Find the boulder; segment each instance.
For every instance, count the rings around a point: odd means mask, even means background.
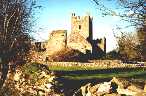
[[[98,90],[97,89],[97,94],[101,94],[99,95],[110,93],[111,91],[111,82],[105,82],[101,84],[100,83]]]
[[[129,86],[128,86],[127,90],[128,89],[135,92],[139,92],[140,93],[144,91],[138,86],[132,84]]]
[[[47,89],[50,89],[54,86],[50,83],[46,84],[45,85]]]
[[[146,93],[144,92],[139,92],[141,93],[138,93],[134,96],[146,96]]]
[[[89,90],[86,95],[87,96],[93,96],[91,92]]]
[[[46,94],[42,91],[40,91],[38,92],[39,96],[44,96]]]
[[[117,90],[118,94],[123,95],[129,95],[127,96],[131,95],[129,96],[134,96],[138,93],[133,91],[132,91],[128,89],[124,89],[119,87],[118,88]]]
[[[145,89],[146,90],[146,84],[144,89],[143,88],[143,86],[138,82],[134,82],[126,80],[127,79],[113,77],[113,79],[111,81],[107,82],[100,83],[93,86],[91,86],[91,83],[86,84],[86,85],[81,87],[80,89],[81,89],[82,96],[104,96],[102,95],[107,96],[119,96],[123,95],[130,96],[146,96],[146,92],[143,90]]]
[[[146,92],[146,84],[144,85],[144,92]],[[146,83],[146,82],[145,82]]]
[[[97,92],[98,88],[99,88],[100,84],[97,84],[93,86],[89,89],[91,93],[93,93]]]
[[[81,87],[80,89],[81,89],[82,96],[87,96],[87,92],[88,94],[88,96],[91,96],[89,94],[91,93],[88,92],[91,87],[91,83],[90,83],[86,84],[86,85]]]
[[[130,84],[130,82],[124,79],[120,78],[112,77],[114,78],[110,81],[115,83],[119,86],[117,87],[123,88],[127,88]]]
[[[86,84],[86,85],[81,87],[80,89],[81,89],[82,96],[100,96],[104,94],[110,93],[111,91],[111,82],[104,82],[104,83],[93,85],[95,86],[91,86],[91,83]]]
[[[106,94],[103,96],[122,96],[117,93],[109,93],[111,94]]]

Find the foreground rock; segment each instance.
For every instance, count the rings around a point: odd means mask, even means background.
[[[111,81],[107,82],[100,83],[95,85],[91,86],[92,84],[90,83],[86,84],[86,85],[81,87],[79,92],[82,94],[81,96],[124,96],[122,95],[126,96],[124,95],[129,96],[146,96],[146,93],[144,89],[146,89],[144,85],[143,86],[139,86],[136,82],[134,84],[134,82],[119,78],[113,77],[113,79]],[[80,95],[75,95],[78,93],[75,93],[74,96],[78,96]]]
[[[0,91],[0,95],[1,96],[1,94],[3,94],[2,96],[60,96],[59,93],[58,89],[57,88],[57,82],[54,80],[57,78],[56,74],[48,70],[47,67],[46,67],[42,65],[27,65],[22,68],[18,68],[15,73],[13,77],[10,78],[12,79],[7,80],[7,81],[3,89],[3,90]]]

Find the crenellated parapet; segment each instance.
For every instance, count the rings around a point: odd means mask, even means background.
[[[92,21],[93,17],[92,19],[89,15],[83,16],[76,16],[75,13],[72,13],[71,20],[71,32],[77,32],[81,35],[86,39],[88,38],[92,39]]]

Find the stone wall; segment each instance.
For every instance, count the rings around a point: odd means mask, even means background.
[[[84,16],[76,16],[75,13],[72,13],[71,22],[71,34],[69,38],[68,39],[69,42],[68,43],[69,47],[71,44],[71,48],[78,50],[84,53],[92,53],[93,56],[91,57],[99,57],[105,54],[106,52],[106,40],[105,38],[101,39],[94,40],[93,37],[93,27],[92,29],[93,25],[92,24],[93,18],[88,14]],[[80,41],[85,41],[83,42]],[[79,38],[81,39],[78,39]],[[74,39],[76,40],[73,40]]]
[[[92,47],[90,43],[82,36],[78,33],[73,34],[75,33],[71,33],[71,34],[68,38],[67,46],[70,48],[77,50],[78,50],[83,53],[86,54],[87,49],[88,50],[92,50]]]
[[[47,50],[46,51],[46,55],[51,55],[62,50],[62,49],[66,48],[67,36],[67,31],[65,30],[54,30],[50,35],[50,37],[47,44],[46,48]]]
[[[145,67],[143,66],[145,65],[141,66],[141,64],[129,64],[123,63],[119,60],[95,60],[93,61],[94,60],[87,62],[89,63],[81,62],[48,62],[47,64],[51,66],[62,66],[67,67],[74,66],[79,67],[77,66],[86,67],[90,67],[105,68],[128,68],[141,67]]]
[[[106,53],[106,38],[105,37],[101,39],[98,40],[101,41],[97,43],[98,47],[102,50],[102,52]]]
[[[72,14],[71,23],[71,31],[73,32],[77,32],[81,35],[86,39],[90,36],[90,33],[92,33],[92,26],[89,25],[92,25],[92,19],[89,15],[80,17],[81,16],[75,16],[75,13]]]
[[[85,54],[86,54],[87,50],[88,51],[92,52],[92,46],[90,41],[92,40],[92,18],[88,15],[80,17],[81,16],[75,16],[75,13],[72,13],[71,22],[71,33],[69,37],[68,36],[68,41],[67,43],[68,47],[72,48],[73,49],[78,50]]]

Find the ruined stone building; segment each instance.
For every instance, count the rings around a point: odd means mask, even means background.
[[[81,16],[75,16],[75,13],[72,13],[71,22],[71,32],[74,33],[78,33],[86,39],[92,40],[93,35],[92,32],[93,34],[92,29],[92,19],[89,15],[80,17]]]
[[[106,38],[100,39],[98,39],[94,40],[93,37],[93,26],[92,28],[93,24],[93,18],[89,15],[88,14],[85,16],[79,17],[81,16],[76,16],[75,13],[72,13],[71,22],[71,33],[69,37],[68,38],[68,46],[73,47],[71,48],[79,50],[85,54],[90,54],[92,58],[93,57],[100,57],[100,56],[105,54],[106,52]]]
[[[92,47],[91,43],[92,37],[92,19],[91,17],[87,15],[88,16],[81,16],[83,17],[77,16],[75,16],[75,13],[72,13],[71,20],[71,33],[69,37],[68,38],[68,46],[69,46],[74,49],[78,50],[84,53],[85,54],[88,52],[92,52]]]
[[[80,51],[86,55],[90,55],[90,57],[98,57],[106,53],[106,39],[100,39],[94,40],[93,38],[92,23],[93,19],[90,15],[82,16],[76,16],[75,13],[72,13],[71,20],[71,32],[68,37],[67,34],[67,30],[55,30],[51,33],[48,41],[46,45],[46,55],[51,55],[55,53],[60,51],[65,48],[69,48]]]
[[[67,43],[67,30],[54,30],[50,35],[50,37],[47,44],[46,49],[47,52],[46,55],[51,55],[64,49],[65,47],[66,49]]]

